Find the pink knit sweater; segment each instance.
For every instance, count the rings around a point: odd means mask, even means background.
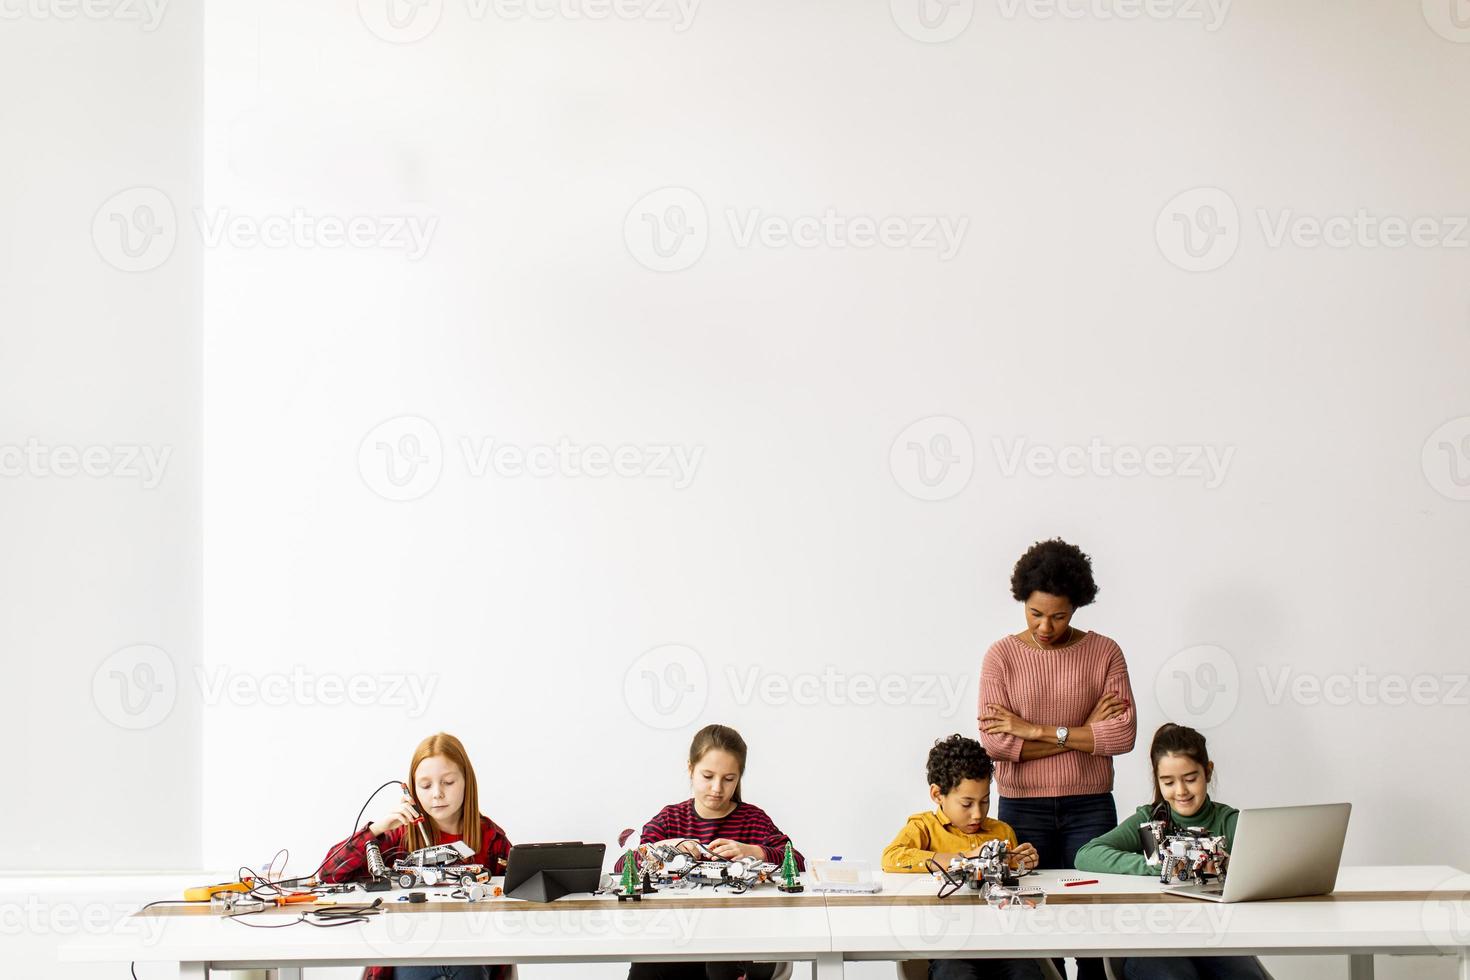
[[[1093,755],[1071,750],[1045,758],[1020,762],[1023,742],[1014,735],[980,733],[979,739],[995,762],[996,776],[1000,796],[1016,798],[1043,797],[1106,793],[1113,789],[1113,756],[1131,752],[1136,737],[1136,718],[1127,667],[1121,649],[1113,640],[1093,631],[1071,647],[1054,650],[1039,650],[1010,635],[994,643],[985,654],[980,679],[979,714],[991,703],[1002,705],[1031,723],[1048,727],[1082,727],[1097,700],[1107,690],[1126,700],[1126,712],[1092,726],[1095,748]]]

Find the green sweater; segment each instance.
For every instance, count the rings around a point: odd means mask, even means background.
[[[1144,860],[1141,825],[1149,821],[1153,806],[1141,806],[1120,825],[1083,846],[1076,854],[1075,866],[1080,871],[1143,875],[1157,875],[1160,870],[1159,865],[1150,865]],[[1239,813],[1236,809],[1214,802],[1207,797],[1202,809],[1190,817],[1184,817],[1170,809],[1172,820],[1181,827],[1204,827],[1214,836],[1225,836],[1227,850],[1233,848],[1233,840]]]

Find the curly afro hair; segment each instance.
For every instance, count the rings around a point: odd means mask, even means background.
[[[1074,545],[1057,538],[1036,543],[1016,562],[1011,579],[1011,593],[1016,601],[1024,602],[1036,591],[1065,598],[1075,607],[1083,607],[1095,601],[1098,590],[1093,577],[1090,558]]]
[[[947,794],[955,789],[964,779],[987,780],[991,778],[993,770],[992,760],[978,741],[958,734],[954,734],[946,738],[937,740],[927,756],[927,774],[929,783],[938,786],[941,793]]]

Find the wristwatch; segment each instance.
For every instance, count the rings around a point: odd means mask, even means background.
[[[1065,747],[1069,734],[1069,729],[1064,726],[1056,728],[1056,744],[1060,747]]]

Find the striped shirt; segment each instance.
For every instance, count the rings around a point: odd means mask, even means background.
[[[724,818],[706,819],[699,816],[691,799],[665,807],[643,826],[640,843],[647,844],[672,839],[692,839],[706,845],[720,838],[761,847],[767,862],[780,864],[784,857],[784,848],[791,840],[777,828],[765,811],[747,802],[739,802]],[[798,871],[805,871],[804,857],[792,847]]]
[[[1009,634],[987,650],[981,671],[978,715],[984,715],[986,704],[999,704],[1027,721],[1045,727],[1082,727],[1103,692],[1112,692],[1127,702],[1124,713],[1092,725],[1094,753],[1068,751],[1044,758],[1021,762],[1022,740],[1014,735],[979,733],[979,740],[995,762],[996,782],[1002,797],[1029,798],[1111,793],[1114,774],[1112,757],[1132,751],[1136,735],[1136,716],[1126,662],[1117,643],[1099,633],[1089,632],[1077,644],[1061,649],[1038,649]]]

